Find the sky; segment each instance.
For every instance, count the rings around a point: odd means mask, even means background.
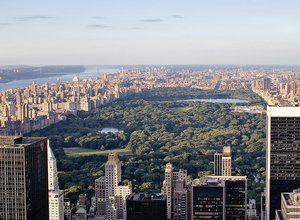
[[[300,1],[294,0],[46,0],[0,0],[0,65],[48,65],[52,64],[111,65],[118,64],[122,65],[139,64],[271,64],[284,65],[289,64],[300,65]]]

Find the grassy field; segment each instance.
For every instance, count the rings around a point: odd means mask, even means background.
[[[173,108],[171,109],[172,111],[177,113],[180,112],[185,112],[193,109],[193,107],[179,107],[177,108]]]
[[[67,156],[74,157],[86,156],[97,155],[107,155],[111,152],[116,152],[120,154],[118,155],[130,154],[132,153],[131,150],[125,149],[106,150],[103,150],[105,151],[91,149],[81,148],[64,148],[64,151]]]

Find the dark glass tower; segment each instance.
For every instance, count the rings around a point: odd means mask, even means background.
[[[222,176],[222,160],[223,152],[218,152],[218,151],[214,153],[214,175],[217,176]]]
[[[245,220],[246,216],[247,187],[247,180],[245,176],[208,176],[203,180],[193,182],[192,191],[192,220],[208,219],[231,220]]]
[[[240,220],[245,218],[246,214],[246,208],[245,210],[246,205],[247,189],[246,179],[242,179],[238,180],[234,179],[229,179],[225,180],[225,209],[226,219],[235,220]]]
[[[137,194],[132,194],[128,197],[126,201],[127,213],[127,220],[167,220],[167,213],[166,198],[164,195],[158,194],[150,194],[141,193]]]
[[[222,220],[223,218],[223,209],[224,203],[223,192],[224,188],[219,182],[215,183],[217,184],[211,183],[207,185],[193,186],[193,210],[192,212],[193,220],[208,219]]]
[[[48,219],[48,182],[47,159],[47,138],[29,138],[5,136],[0,136],[0,216],[0,220],[25,220]]]
[[[297,188],[300,188],[300,107],[282,107],[268,106],[267,115],[267,143],[266,166],[267,170],[266,175],[266,218],[267,220],[275,218],[275,211],[280,208],[281,192],[290,192]]]

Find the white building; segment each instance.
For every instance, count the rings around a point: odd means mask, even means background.
[[[48,192],[49,200],[49,220],[63,220],[64,218],[64,204],[63,191],[59,189],[58,182],[57,169],[56,160],[54,155],[51,149],[48,140],[48,186],[49,194]]]
[[[105,209],[106,215],[106,219],[114,220],[119,219],[126,219],[126,200],[127,196],[131,194],[132,190],[130,186],[120,186],[121,178],[121,162],[118,157],[118,153],[110,153],[108,156],[108,160],[105,166],[105,183],[103,178],[98,181],[99,186],[105,184],[105,197],[106,205]],[[100,199],[101,190],[99,187],[99,197]],[[101,198],[99,201],[101,205]]]
[[[167,163],[166,165],[165,172],[165,179],[163,183],[162,194],[166,196],[167,200],[167,218],[169,219],[173,219],[174,215],[174,204],[180,204],[180,202],[175,202],[174,199],[174,193],[177,191],[176,186],[178,181],[182,181],[183,183],[184,187],[187,179],[187,171],[185,170],[180,169],[179,171],[173,171],[173,166],[171,163]],[[185,210],[181,210],[184,211],[185,213]]]
[[[292,191],[294,192],[285,192],[281,193],[281,210],[276,210],[276,215],[275,220],[295,220],[300,219],[300,189],[296,189]]]
[[[63,190],[57,190],[55,191],[49,191],[49,220],[63,220],[64,218],[64,201]]]

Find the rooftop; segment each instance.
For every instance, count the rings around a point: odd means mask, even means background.
[[[245,176],[205,176],[205,177],[198,179],[194,179],[192,183],[193,186],[203,186],[218,187],[223,186],[225,180],[226,181],[247,181],[247,177]]]
[[[227,147],[223,147],[223,152],[224,156],[231,156],[231,147],[229,146],[225,146]]]
[[[140,201],[149,201],[149,200],[153,201],[157,201],[157,200],[161,201],[166,200],[166,197],[165,196],[161,194],[149,193],[135,193],[137,194],[132,194],[128,196],[127,200]]]
[[[298,206],[299,209],[300,207],[300,191],[299,191],[300,189],[297,189],[292,192],[290,193],[282,193],[282,199],[284,199],[286,204],[289,206]]]
[[[47,138],[45,137],[32,137],[14,136],[0,136],[0,147],[12,147],[10,146],[16,147],[20,147],[29,145]]]
[[[76,212],[75,214],[86,214],[86,210],[82,207],[80,207]]]

